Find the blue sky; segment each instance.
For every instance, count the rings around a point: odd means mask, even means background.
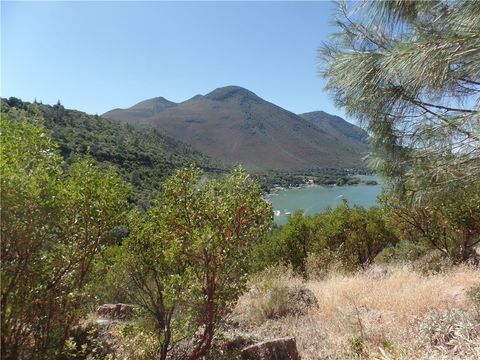
[[[331,26],[334,4],[329,2],[78,2],[1,2],[1,96],[6,97],[15,96],[27,101],[37,100],[46,103],[55,103],[59,98],[66,107],[99,114],[116,107],[128,107],[144,99],[161,96],[176,102],[185,100],[197,94],[204,94],[218,87],[229,85],[237,85],[246,87],[265,99],[296,113],[319,110],[343,116],[341,110],[335,108],[329,95],[323,91],[324,81],[318,75],[317,49],[335,29]]]

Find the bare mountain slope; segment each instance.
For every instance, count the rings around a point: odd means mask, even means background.
[[[176,104],[162,98],[147,100],[125,110],[118,109],[107,112],[102,116],[136,125],[152,125],[166,134],[190,145],[197,150],[212,157],[216,157],[231,163],[241,163],[250,168],[275,169],[299,169],[323,167],[363,167],[358,143],[365,143],[362,139],[347,141],[312,122],[262,99],[249,90],[235,86],[227,86],[213,91],[206,95],[198,95],[184,102]]]
[[[298,115],[309,121],[324,131],[330,134],[349,147],[361,153],[364,153],[368,151],[368,135],[366,131],[355,125],[348,122],[341,117],[329,114],[323,111],[315,111]]]

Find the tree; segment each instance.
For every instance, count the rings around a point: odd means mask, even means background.
[[[370,265],[376,256],[386,247],[394,245],[398,240],[394,230],[385,220],[383,212],[380,208],[374,207],[368,209],[358,206],[350,207],[346,202],[335,209],[329,209],[312,217],[306,216],[300,211],[295,212],[288,220],[287,224],[271,232],[256,248],[256,254],[257,266],[264,267],[280,263],[291,265],[296,272],[302,275],[307,275],[308,259],[315,259],[316,266],[326,270],[332,262],[338,260],[346,270],[353,270]]]
[[[245,171],[236,168],[230,176],[216,180],[208,180],[201,171],[193,167],[178,171],[164,183],[162,200],[143,216],[134,214],[131,224],[131,233],[124,246],[126,259],[121,257],[119,261],[129,285],[126,289],[130,298],[145,310],[154,321],[160,345],[160,358],[164,359],[177,341],[187,334],[191,336],[199,328],[203,330],[188,357],[190,359],[197,359],[208,355],[218,321],[227,309],[229,303],[235,300],[244,288],[249,267],[249,256],[253,244],[267,231],[272,218],[271,206],[265,202],[258,184],[253,181]]]
[[[263,267],[273,264],[281,263],[292,265],[294,271],[299,274],[305,275],[305,262],[314,245],[318,247],[318,237],[312,217],[304,215],[303,211],[297,210],[288,219],[287,223],[281,227],[273,230],[256,246],[256,266]]]
[[[384,218],[384,214],[380,208],[374,207],[367,209],[360,206],[355,206],[351,207],[346,203],[334,209],[329,209],[315,218],[319,246],[312,250],[317,253],[327,250],[332,254],[336,254],[343,266],[348,270],[354,270],[360,267],[365,267],[373,263],[376,256],[385,248],[394,245],[398,240],[394,230],[387,223]]]
[[[84,306],[89,299],[88,286],[93,261],[97,253],[107,243],[109,232],[119,221],[121,215],[127,204],[126,199],[128,188],[111,169],[101,170],[88,158],[76,163],[67,171],[63,171],[64,164],[56,146],[49,138],[39,119],[29,117],[22,111],[12,108],[5,112],[2,107],[1,126],[2,155],[0,159],[1,179],[1,263],[1,354],[4,359],[52,357],[61,353],[72,326],[76,324],[83,314]]]
[[[390,194],[382,196],[382,202],[387,210],[391,221],[400,231],[403,237],[418,244],[426,243],[432,248],[438,251],[456,263],[468,261],[479,263],[479,258],[475,251],[475,247],[480,243],[480,183],[476,183],[459,191],[443,192],[430,201],[429,206],[419,206],[406,204],[397,196]]]
[[[480,178],[480,50],[480,3],[473,1],[413,1],[393,0],[339,5],[337,23],[340,30],[331,43],[321,47],[322,73],[328,80],[327,89],[331,91],[337,104],[345,109],[348,115],[359,118],[373,136],[373,143],[379,156],[372,162],[390,181],[395,189],[418,199],[421,195],[444,190],[454,184],[467,186]]]

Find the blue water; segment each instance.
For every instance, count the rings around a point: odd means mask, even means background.
[[[308,215],[313,215],[324,210],[328,207],[335,207],[342,204],[342,199],[346,199],[350,205],[360,205],[366,207],[370,207],[376,205],[376,199],[381,190],[381,185],[351,185],[349,186],[315,186],[300,188],[280,190],[271,194],[269,198],[275,212],[275,222],[280,225],[285,224],[290,213],[294,212],[298,209],[303,209],[304,213]],[[375,180],[380,183],[380,178],[376,176],[356,176],[364,180]]]

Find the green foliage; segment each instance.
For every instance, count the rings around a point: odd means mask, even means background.
[[[406,192],[417,198],[425,193],[442,191],[447,184],[467,184],[477,182],[480,175],[480,143],[479,110],[480,78],[478,45],[480,41],[480,7],[477,2],[460,0],[427,2],[396,0],[352,3],[343,2],[339,4],[336,22],[341,31],[335,34],[331,42],[322,47],[323,74],[328,80],[327,89],[331,91],[337,104],[345,109],[348,114],[361,120],[371,134],[378,158],[371,162],[380,171],[389,178],[396,191]]]
[[[187,146],[164,135],[152,128],[135,128],[130,125],[123,125],[114,121],[73,110],[66,109],[60,105],[51,106],[40,104],[30,104],[14,98],[0,100],[3,109],[13,108],[22,109],[30,116],[37,114],[44,118],[44,125],[47,129],[52,139],[59,143],[60,150],[67,163],[71,163],[78,157],[86,155],[92,156],[98,163],[107,166],[114,165],[125,180],[133,185],[132,200],[140,207],[145,209],[151,206],[151,200],[160,195],[162,181],[180,167],[194,163],[198,166],[213,174],[218,174],[226,171],[224,166],[197,152]]]
[[[33,357],[44,358],[61,352],[68,336],[69,329],[80,319],[91,296],[88,285],[95,255],[112,239],[108,232],[120,221],[127,204],[126,200],[129,189],[118,177],[112,169],[101,170],[88,158],[76,162],[64,172],[64,164],[55,144],[49,138],[40,120],[20,110],[2,107],[1,126],[2,155],[0,160],[2,209],[1,230],[2,239],[1,258],[1,326],[2,358]]]
[[[349,207],[346,203],[333,210],[328,210],[317,217],[319,238],[323,241],[317,242],[320,246],[312,250],[319,252],[324,248],[337,253],[343,265],[347,269],[354,269],[359,266],[365,266],[372,263],[377,254],[384,248],[395,243],[397,238],[392,228],[388,226],[384,219],[381,209],[374,207],[367,209],[359,206]]]
[[[346,203],[334,209],[330,209],[312,217],[306,217],[301,212],[297,212],[290,218],[286,225],[271,232],[256,249],[258,260],[257,266],[260,267],[279,262],[292,264],[295,270],[300,273],[305,274],[308,259],[309,271],[321,273],[338,261],[345,270],[353,270],[360,266],[365,266],[373,262],[375,258],[384,248],[394,245],[398,240],[394,229],[385,222],[383,211],[375,207],[368,209],[358,206],[350,207]]]
[[[360,359],[367,355],[366,353],[366,349],[365,342],[364,338],[360,336],[350,336],[347,340],[349,357],[355,359]]]
[[[427,2],[394,0],[363,3],[339,3],[336,23],[342,31],[334,35],[332,42],[322,47],[323,73],[328,80],[327,89],[331,91],[337,104],[345,109],[348,114],[361,120],[372,136],[375,153],[370,159],[371,166],[385,177],[388,193],[384,196],[392,212],[392,221],[399,225],[403,238],[418,243],[427,243],[455,262],[477,260],[479,256],[474,249],[480,241],[478,225],[480,210],[478,180],[480,176],[480,54],[478,50],[480,41],[480,7],[478,2],[460,0]]]
[[[480,183],[475,183],[464,187],[453,187],[446,191],[424,200],[425,205],[413,205],[407,204],[394,194],[384,195],[382,201],[391,219],[400,230],[403,238],[420,244],[427,243],[429,247],[435,249],[454,262],[472,261],[478,261],[475,248],[480,242]]]
[[[148,360],[157,359],[160,351],[160,342],[155,331],[135,324],[133,325],[127,324],[129,325],[118,325],[113,329],[112,334],[115,339],[119,344],[115,351],[118,358],[126,360]]]
[[[429,248],[428,244],[424,243],[420,243],[409,240],[401,240],[394,246],[387,247],[380,252],[375,259],[375,263],[405,263],[414,261],[418,259],[426,254]]]
[[[313,180],[316,185],[336,185],[340,186],[345,185],[353,185],[362,183],[363,181],[353,176],[353,174],[365,174],[367,175],[373,173],[369,170],[364,168],[352,169],[321,168],[323,169],[314,169],[298,171],[280,171],[282,170],[260,171],[254,173],[254,177],[261,183],[263,191],[267,192],[276,187],[284,187],[284,188],[301,186],[306,184],[309,180]],[[370,182],[369,185],[377,185],[374,184]]]
[[[129,298],[144,309],[154,322],[160,343],[160,357],[164,359],[173,344],[186,335],[192,336],[200,325],[204,332],[194,346],[189,358],[194,359],[208,354],[217,323],[230,302],[234,301],[244,288],[249,267],[249,257],[252,245],[267,230],[272,218],[271,206],[265,202],[259,187],[242,169],[235,169],[230,176],[216,180],[208,180],[200,170],[192,166],[178,171],[164,183],[162,198],[159,203],[144,214],[137,211],[130,215],[130,234],[123,246],[125,255],[119,257],[114,270],[125,283],[125,290]]]
[[[313,248],[315,242],[319,241],[315,229],[313,218],[305,216],[301,210],[298,210],[289,217],[287,224],[277,229],[273,229],[256,249],[257,267],[261,268],[268,265],[278,263],[290,264],[297,273],[305,273],[305,261],[309,253]]]

